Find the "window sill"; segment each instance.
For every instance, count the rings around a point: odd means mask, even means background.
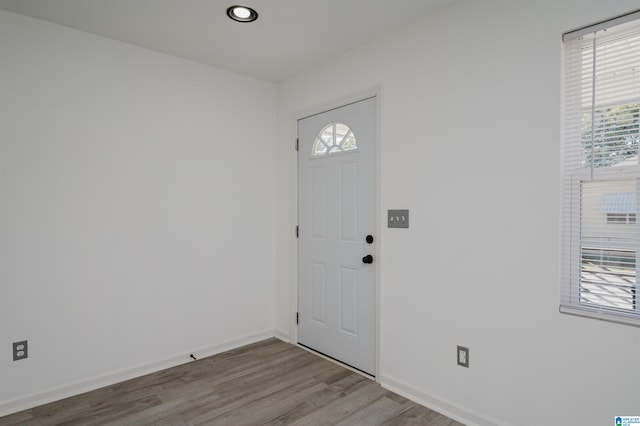
[[[608,310],[591,307],[578,307],[574,306],[560,305],[559,312],[561,313],[589,318],[609,322],[638,327],[640,327],[640,314],[627,314],[620,312],[613,312]]]

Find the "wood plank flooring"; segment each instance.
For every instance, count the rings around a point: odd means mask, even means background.
[[[275,339],[269,339],[254,344],[90,392],[0,418],[0,425],[193,425],[342,425],[404,425],[457,426],[459,423],[384,389],[373,381],[295,346]]]

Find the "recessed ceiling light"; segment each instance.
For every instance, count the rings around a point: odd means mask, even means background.
[[[227,13],[228,17],[235,21],[240,22],[251,22],[255,21],[258,17],[257,13],[254,9],[244,6],[235,5],[228,8]]]

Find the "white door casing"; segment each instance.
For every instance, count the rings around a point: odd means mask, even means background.
[[[375,376],[376,336],[376,234],[376,98],[374,97],[299,120],[298,183],[299,234],[298,247],[298,308],[299,312],[298,343]],[[365,256],[371,256],[374,263],[364,263]],[[367,236],[373,236],[373,243],[367,242]]]

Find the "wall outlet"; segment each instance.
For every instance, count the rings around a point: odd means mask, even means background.
[[[21,360],[22,359],[26,359],[28,356],[28,349],[27,340],[23,340],[25,341],[15,342],[13,344],[13,361]]]
[[[469,368],[469,348],[464,347],[460,346],[457,346],[457,364],[464,367]]]

